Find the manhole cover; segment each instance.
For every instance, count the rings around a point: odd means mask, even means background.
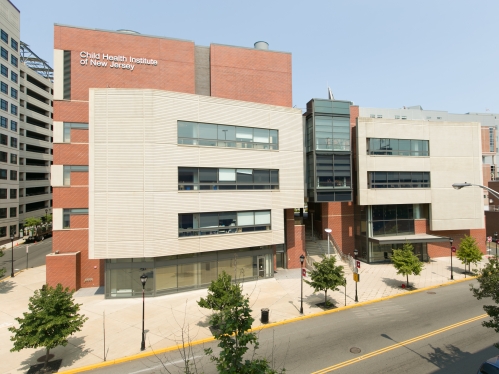
[[[40,357],[37,360],[37,362],[45,362],[46,356],[44,355]],[[49,354],[48,361],[50,361],[53,357],[54,359],[54,354]]]
[[[350,350],[351,353],[357,354],[361,352],[361,349],[356,347],[352,347]]]
[[[436,292],[430,291],[428,292],[426,293],[428,294],[436,294]]]

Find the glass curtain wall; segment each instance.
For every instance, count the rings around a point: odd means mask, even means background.
[[[140,281],[140,275],[145,274],[149,277],[146,283],[145,292],[147,296],[157,296],[165,294],[180,292],[191,289],[206,288],[224,271],[240,282],[265,278],[273,277],[273,253],[272,246],[262,246],[264,247],[245,248],[223,251],[152,258],[106,259],[106,271],[105,292],[106,298],[117,298],[138,297],[142,295],[142,285]],[[263,270],[259,272],[259,264],[264,263]]]

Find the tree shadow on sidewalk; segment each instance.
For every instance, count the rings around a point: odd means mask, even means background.
[[[427,360],[433,364],[441,369],[449,366],[463,359],[468,359],[473,355],[469,352],[465,352],[461,350],[457,347],[451,344],[445,346],[445,350],[438,347],[433,347],[430,343],[429,346],[434,352],[429,352]]]
[[[388,286],[394,289],[401,289],[403,283],[405,286],[405,280],[401,280],[390,278],[382,278],[382,281]],[[409,285],[411,285],[411,282],[409,282]]]
[[[16,285],[13,281],[9,280],[5,280],[5,281],[0,282],[0,294],[5,294],[11,292],[16,286]]]
[[[49,362],[62,359],[62,368],[69,368],[76,362],[93,351],[89,349],[84,349],[85,337],[69,337],[68,343],[65,347],[61,346],[51,349],[50,353],[54,355]],[[19,369],[25,372],[29,370],[31,366],[39,364],[38,359],[45,356],[46,352],[46,348],[40,348],[20,363]]]

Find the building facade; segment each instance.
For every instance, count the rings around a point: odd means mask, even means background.
[[[245,279],[272,277],[276,259],[298,258],[303,250],[303,225],[295,225],[292,209],[303,205],[303,145],[301,111],[291,107],[291,54],[268,50],[266,44],[256,43],[257,48],[245,48],[213,44],[208,47],[196,46],[193,42],[138,34],[130,31],[103,31],[56,25],[54,47],[54,163],[52,170],[54,232],[53,253],[47,257],[47,284],[61,283],[72,288],[106,285],[106,297],[133,297],[141,290],[139,275],[146,273],[149,278],[146,288],[149,295],[156,295],[206,286],[224,270],[235,277]]]

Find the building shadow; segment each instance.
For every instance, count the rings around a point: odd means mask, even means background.
[[[67,368],[71,367],[74,363],[84,357],[92,351],[89,349],[84,349],[85,337],[68,337],[68,344],[64,347],[60,345],[49,352],[55,356],[48,362],[55,360],[62,359],[62,368],[66,367]],[[40,348],[20,363],[20,370],[23,372],[27,372],[31,366],[39,364],[38,359],[46,355],[46,348]]]
[[[0,294],[5,294],[11,292],[16,286],[14,282],[10,280],[7,280],[0,282]]]

